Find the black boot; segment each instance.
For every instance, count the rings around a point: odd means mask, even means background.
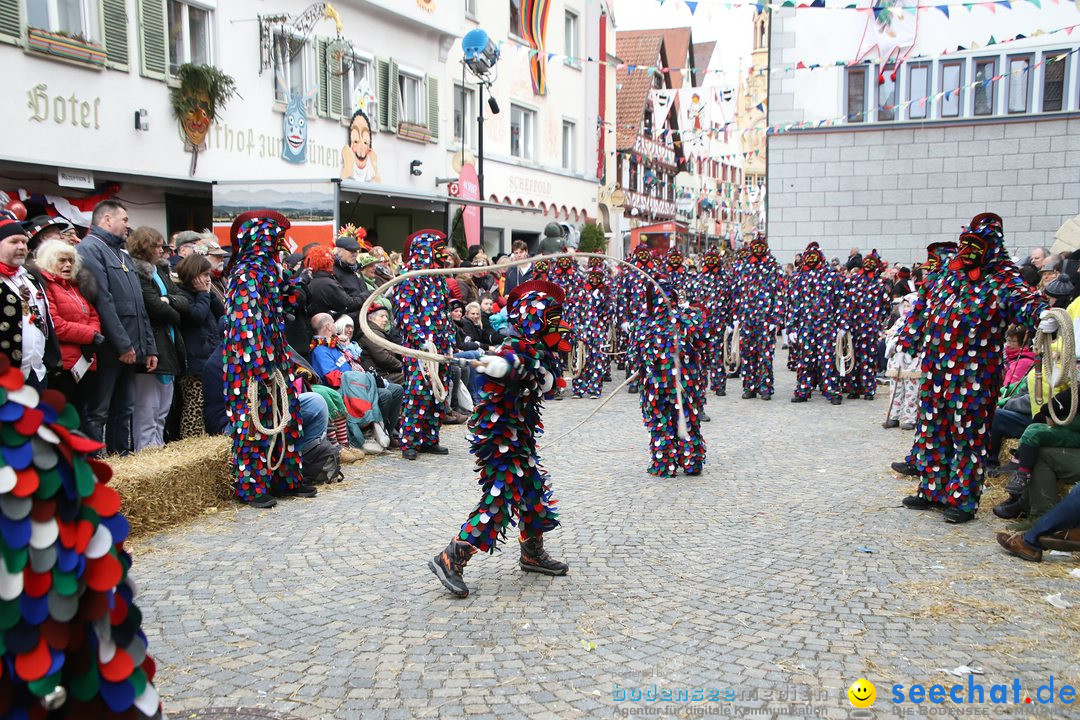
[[[918,477],[920,474],[917,468],[905,462],[894,462],[890,464],[893,471],[905,476]]]
[[[846,395],[848,399],[858,399],[861,395],[857,392],[850,392]]]
[[[470,558],[478,551],[475,547],[456,538],[451,540],[446,549],[429,561],[428,566],[450,592],[459,597],[463,598],[468,596],[469,590],[463,579],[463,571]]]
[[[636,394],[640,392],[640,388],[637,383],[633,383],[628,386],[628,394]]]
[[[715,390],[715,395],[719,397],[723,397],[726,396],[726,389],[721,388]]]
[[[1024,494],[1031,480],[1031,473],[1018,469],[1004,488],[1006,492],[1013,496],[1018,496]]]
[[[540,573],[555,576],[567,575],[569,564],[551,558],[544,548],[542,535],[520,542],[520,566],[523,571]]]
[[[945,522],[953,524],[960,524],[968,522],[975,518],[975,513],[965,511],[959,508],[950,506],[945,509],[943,514]]]
[[[757,394],[753,391],[749,391],[749,390],[743,392],[742,397],[744,399],[750,399],[754,398]]]
[[[1003,519],[1015,519],[1027,516],[1030,511],[1028,496],[1027,491],[1019,495],[1012,495],[1005,501],[993,507],[993,511],[994,515]]]
[[[902,501],[902,503],[906,508],[918,510],[928,510],[935,507],[935,503],[928,499],[917,495],[905,497]]]

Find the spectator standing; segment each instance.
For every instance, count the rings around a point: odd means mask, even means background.
[[[1031,252],[1028,259],[1027,264],[1031,265],[1038,270],[1042,270],[1046,261],[1050,256],[1049,248],[1044,247],[1036,247]]]
[[[154,335],[143,299],[142,287],[130,257],[123,246],[129,231],[128,214],[123,205],[116,200],[104,200],[95,207],[90,231],[77,248],[84,267],[93,276],[97,286],[95,305],[106,341],[99,349],[97,381],[88,390],[85,430],[92,439],[104,442],[109,453],[129,454],[133,447],[131,429],[135,398],[134,393],[135,364],[139,362],[151,371],[156,368],[158,358]]]
[[[8,355],[19,365],[27,384],[40,390],[47,386],[47,368],[58,366],[60,354],[50,316],[46,293],[37,280],[25,267],[28,256],[28,238],[21,224],[12,219],[2,219],[0,223],[0,280],[3,286],[0,291],[0,351]]]
[[[361,248],[356,239],[348,236],[341,236],[336,239],[332,263],[331,273],[337,280],[340,286],[355,302],[355,309],[359,308],[366,299],[369,293],[367,286],[358,274],[357,258]],[[312,310],[313,315],[320,311]]]
[[[139,227],[129,237],[127,247],[140,281],[145,309],[149,317],[157,350],[157,362],[152,366],[138,367],[134,380],[136,396],[133,413],[134,447],[136,451],[163,444],[165,423],[173,401],[176,377],[182,375],[186,359],[181,328],[188,309],[188,299],[172,281],[166,258],[164,238],[158,231],[148,227]]]
[[[336,261],[328,249],[319,245],[311,249],[304,263],[313,272],[308,285],[308,311],[312,316],[322,313],[328,313],[335,317],[345,313],[355,313],[362,305],[367,295],[350,294],[341,284],[335,271]],[[356,283],[361,282],[356,276]],[[345,238],[354,243],[351,238]]]
[[[188,313],[183,316],[181,328],[186,355],[186,363],[184,373],[180,379],[183,404],[180,426],[180,437],[186,438],[205,434],[203,415],[204,398],[202,376],[204,367],[214,349],[221,341],[222,333],[219,327],[219,319],[224,315],[225,307],[211,290],[211,263],[205,256],[194,254],[181,261],[175,269],[179,278],[179,290],[188,299]]]
[[[502,290],[503,296],[507,296],[519,285],[532,279],[532,263],[507,268],[504,274],[504,282]],[[512,247],[511,260],[516,261],[524,260],[529,257],[528,245],[522,240],[513,241]]]
[[[48,386],[59,391],[80,411],[80,417],[84,417],[86,389],[94,385],[97,365],[96,350],[105,340],[97,312],[88,298],[95,295],[92,275],[79,272],[81,264],[75,248],[63,240],[47,240],[38,249],[36,261],[44,279],[50,314],[61,355],[61,363],[49,371]],[[72,370],[85,355],[91,359],[89,365],[78,379],[72,374]]]
[[[304,267],[304,256],[300,253],[293,253],[285,258],[284,268],[295,276],[299,276],[294,288],[296,293],[296,300],[292,307],[286,310],[285,334],[287,341],[294,351],[306,359],[309,360],[312,331],[310,324],[309,297],[309,291],[308,287],[311,276],[310,270]]]

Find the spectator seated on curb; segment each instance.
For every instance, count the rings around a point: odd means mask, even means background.
[[[1037,413],[1033,421],[1023,432],[1017,452],[1018,469],[1006,487],[1010,498],[994,507],[994,514],[1005,519],[1012,519],[1025,515],[1039,516],[1048,511],[1058,500],[1057,482],[1074,483],[1080,479],[1080,415],[1067,425],[1057,426],[1049,424],[1049,409],[1051,405],[1059,418],[1067,415],[1072,393],[1067,389],[1057,395]]]
[[[342,350],[354,370],[367,372],[375,376],[380,408],[390,440],[389,449],[400,448],[400,438],[398,424],[401,407],[404,397],[404,387],[401,383],[383,373],[373,365],[370,358],[365,356],[363,349],[354,339],[354,326],[352,317],[344,315],[335,322],[335,329],[338,334],[338,348]],[[370,308],[387,313],[382,305],[375,303]],[[401,377],[400,360],[398,363],[397,376]],[[369,321],[373,314],[369,309]]]
[[[353,445],[361,447],[366,453],[377,454],[390,446],[391,440],[386,430],[377,392],[376,376],[356,367],[343,350],[339,347],[333,319],[328,313],[318,313],[311,319],[314,335],[312,349],[312,365],[325,384],[338,390],[343,396],[348,416],[349,438]]]
[[[1041,561],[1044,549],[1071,552],[1080,552],[1080,484],[1076,484],[1068,495],[1055,505],[1026,532],[1020,533],[999,532],[996,536],[997,542],[1010,553],[1026,560],[1037,562]]]

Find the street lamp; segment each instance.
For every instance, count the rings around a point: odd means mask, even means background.
[[[478,158],[477,177],[481,201],[486,198],[484,187],[484,132],[483,93],[485,85],[489,91],[489,106],[492,114],[499,114],[499,107],[491,92],[491,86],[497,76],[493,72],[500,55],[499,47],[494,43],[486,31],[478,28],[466,34],[462,39],[463,59],[462,109],[464,114],[466,106],[464,91],[464,69],[468,69],[478,82],[478,97],[477,110],[478,136],[477,140]],[[483,246],[484,224],[484,209],[482,204],[479,208],[480,241]]]

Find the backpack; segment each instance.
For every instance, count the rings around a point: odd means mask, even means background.
[[[340,450],[324,438],[313,444],[302,453],[302,474],[305,483],[309,484],[341,482],[344,478],[340,465],[339,454]]]

